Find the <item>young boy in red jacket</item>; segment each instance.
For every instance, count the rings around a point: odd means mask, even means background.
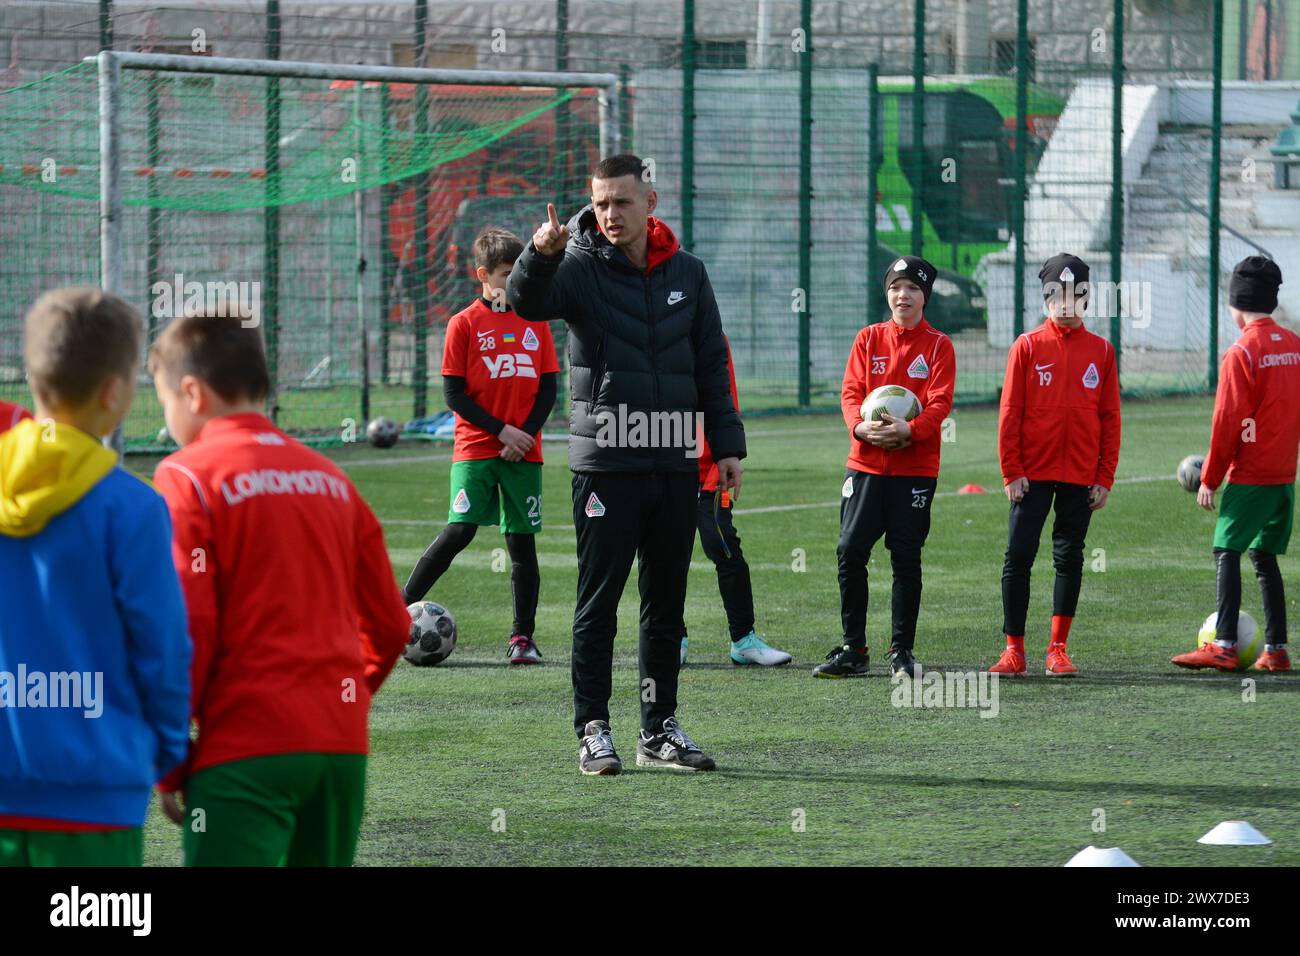
[[[791,654],[770,647],[755,630],[755,614],[750,569],[741,549],[739,536],[732,518],[733,502],[728,490],[719,488],[719,471],[702,428],[697,439],[700,449],[699,467],[700,489],[697,497],[696,522],[702,549],[715,566],[719,590],[727,616],[731,640],[730,659],[736,666],[781,666],[791,662]],[[733,363],[728,340],[727,355],[731,394],[735,408],[740,411]],[[684,626],[679,660],[684,666],[688,655],[688,635]]]
[[[868,595],[867,565],[871,550],[883,534],[891,559],[893,578],[890,664],[892,672],[914,676],[914,641],[922,587],[921,551],[928,533],[940,459],[941,427],[952,406],[957,361],[951,340],[926,322],[923,312],[938,270],[922,257],[903,256],[892,264],[883,279],[891,318],[860,330],[850,352],[842,385],[842,412],[852,438],[841,502],[841,531],[838,548],[843,640],[812,673],[819,678],[866,676],[869,662],[865,630]],[[863,422],[860,406],[871,391],[885,384],[903,385],[916,395],[923,410],[910,422],[885,414],[883,422]]]
[[[1092,513],[1104,507],[1115,476],[1121,439],[1120,394],[1116,360],[1111,343],[1082,326],[1089,293],[1089,267],[1076,256],[1062,253],[1048,260],[1040,273],[1048,318],[1037,328],[1020,336],[1012,346],[1006,367],[999,419],[999,456],[1006,494],[1010,502],[1009,541],[1001,574],[1006,648],[990,672],[1024,677],[1027,669],[1024,641],[1032,569],[1044,523],[1054,504],[1053,557],[1056,572],[1050,639],[1046,654],[1047,676],[1073,676],[1078,672],[1065,650],[1080,591],[1085,538]]]
[[[351,865],[363,810],[369,704],[408,640],[410,620],[387,555],[380,524],[344,473],[334,463],[278,430],[261,412],[270,382],[259,331],[236,318],[193,316],[176,319],[162,332],[149,353],[149,366],[171,436],[183,447],[160,463],[153,479],[172,513],[173,558],[185,592],[194,651],[191,712],[199,730],[187,765],[160,784],[166,815],[182,826],[185,865]],[[175,799],[176,790],[184,791],[185,815]]]
[[[1239,664],[1235,641],[1241,598],[1240,557],[1248,549],[1262,591],[1265,626],[1265,650],[1253,666],[1257,671],[1290,671],[1286,629],[1286,599],[1276,555],[1285,554],[1293,524],[1297,452],[1300,447],[1300,337],[1272,320],[1282,276],[1277,264],[1263,257],[1251,256],[1236,265],[1229,286],[1229,309],[1242,334],[1223,357],[1214,408],[1210,449],[1203,463],[1197,501],[1202,508],[1213,511],[1215,490],[1226,481],[1213,541],[1217,570],[1217,639],[1171,661],[1180,667],[1235,670]]]

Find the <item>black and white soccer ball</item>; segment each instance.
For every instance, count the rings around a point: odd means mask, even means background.
[[[367,439],[374,446],[378,448],[390,448],[397,443],[400,433],[399,425],[391,419],[386,417],[379,417],[370,421],[366,430]]]
[[[405,660],[416,666],[434,666],[448,658],[456,646],[457,628],[452,614],[445,608],[435,602],[423,601],[408,606],[411,622],[409,641],[404,653]]]
[[[1201,482],[1201,473],[1204,461],[1204,457],[1200,455],[1189,455],[1180,462],[1176,475],[1178,481],[1182,488],[1191,493],[1196,493],[1199,489]]]

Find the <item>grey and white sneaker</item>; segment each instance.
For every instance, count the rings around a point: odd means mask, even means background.
[[[616,775],[621,772],[622,764],[614,748],[611,732],[607,721],[597,720],[586,723],[580,746],[579,765],[581,772],[585,775]]]
[[[642,730],[638,741],[636,762],[638,767],[661,767],[686,771],[711,771],[716,769],[716,762],[704,753],[682,730],[675,717],[665,719],[661,733],[652,735]]]

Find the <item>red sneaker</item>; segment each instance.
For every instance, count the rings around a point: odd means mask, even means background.
[[[1272,651],[1265,651],[1255,662],[1252,669],[1261,671],[1282,672],[1289,672],[1291,668],[1289,656],[1284,646]]]
[[[1009,646],[1004,649],[998,662],[989,669],[989,673],[1013,676],[1025,676],[1027,668],[1024,654]]]
[[[1078,671],[1067,654],[1065,646],[1060,644],[1049,644],[1046,657],[1046,676],[1065,677],[1077,675]]]
[[[1239,658],[1235,648],[1224,648],[1213,641],[1209,641],[1195,651],[1173,657],[1170,662],[1181,667],[1192,669],[1213,668],[1222,671],[1233,671],[1238,668]]]

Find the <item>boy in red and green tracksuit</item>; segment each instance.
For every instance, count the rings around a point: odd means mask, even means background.
[[[850,431],[851,444],[841,496],[841,531],[837,549],[843,640],[812,673],[818,678],[865,677],[869,663],[865,626],[868,603],[868,563],[872,549],[883,535],[893,571],[891,643],[889,653],[891,672],[913,676],[915,634],[922,588],[922,549],[927,538],[940,461],[942,423],[951,411],[956,370],[955,352],[950,339],[925,321],[923,310],[933,288],[937,269],[921,257],[904,256],[892,263],[882,280],[892,316],[859,332],[850,351],[844,375],[841,400],[843,418]],[[881,385],[901,385],[914,392],[923,410],[910,422],[887,415],[880,422],[863,422],[860,409],[868,394]]]
[[[1263,257],[1251,256],[1236,265],[1229,286],[1229,309],[1242,334],[1223,356],[1213,416],[1210,449],[1203,463],[1197,501],[1203,507],[1213,511],[1215,490],[1226,481],[1213,541],[1217,570],[1217,637],[1192,652],[1174,657],[1171,662],[1181,667],[1235,670],[1239,664],[1235,641],[1241,598],[1240,557],[1248,549],[1262,593],[1265,628],[1265,648],[1253,667],[1259,671],[1288,671],[1285,592],[1276,556],[1286,553],[1293,522],[1297,452],[1300,447],[1300,337],[1277,324],[1272,318],[1282,277],[1277,264]]]
[[[700,453],[699,463],[700,489],[697,499],[696,520],[700,541],[705,554],[715,565],[719,589],[727,616],[731,640],[730,659],[736,666],[779,666],[791,662],[791,655],[770,647],[755,631],[755,615],[749,566],[741,550],[739,536],[732,519],[732,500],[728,490],[718,488],[719,472],[702,429],[698,438]],[[737,412],[739,407],[734,368],[728,340],[727,357],[731,395]],[[683,626],[680,662],[686,664],[688,650],[688,636]]]
[[[140,866],[143,860],[143,828],[154,784],[184,759],[188,740],[190,644],[181,589],[170,558],[171,530],[164,500],[149,486],[125,470],[100,440],[118,426],[132,401],[143,337],[142,321],[124,301],[92,288],[57,289],[41,297],[26,317],[25,358],[39,421],[21,413],[12,429],[13,405],[0,412],[0,660],[0,866]]]
[[[259,410],[270,386],[259,332],[235,318],[195,316],[173,320],[150,351],[150,368],[170,432],[182,448],[159,463],[154,479],[173,518],[173,558],[184,587],[194,648],[192,710],[198,733],[187,764],[160,784],[165,813],[183,827],[184,861],[189,866],[351,865],[363,810],[369,704],[409,639],[410,620],[390,565],[380,524],[347,477],[334,463],[279,431]],[[183,791],[185,812],[181,811],[174,792]]]
[[[420,602],[457,556],[473,540],[478,526],[499,524],[512,562],[513,628],[506,652],[510,665],[538,664],[542,657],[533,635],[541,580],[534,537],[542,528],[542,466],[541,429],[555,405],[559,365],[548,322],[528,322],[507,307],[504,296],[508,276],[523,247],[519,239],[503,229],[489,228],[475,238],[474,251],[477,277],[482,284],[482,296],[450,320],[444,347],[442,371],[446,403],[456,416],[448,524],[417,562],[403,591],[407,603]]]
[[[1047,261],[1040,273],[1048,318],[1039,326],[1021,335],[1013,345],[1007,361],[999,419],[999,460],[1010,508],[1008,545],[1001,576],[1006,647],[991,673],[1023,676],[1027,670],[1024,643],[1031,571],[1049,510],[1056,510],[1052,533],[1055,579],[1050,639],[1046,653],[1047,676],[1072,676],[1078,672],[1065,650],[1081,587],[1085,538],[1093,512],[1104,507],[1115,477],[1121,438],[1120,388],[1115,353],[1111,343],[1082,326],[1087,304],[1089,267],[1074,255],[1060,254]]]
[[[31,413],[23,406],[0,400],[0,433],[18,424],[20,420],[31,418]]]

